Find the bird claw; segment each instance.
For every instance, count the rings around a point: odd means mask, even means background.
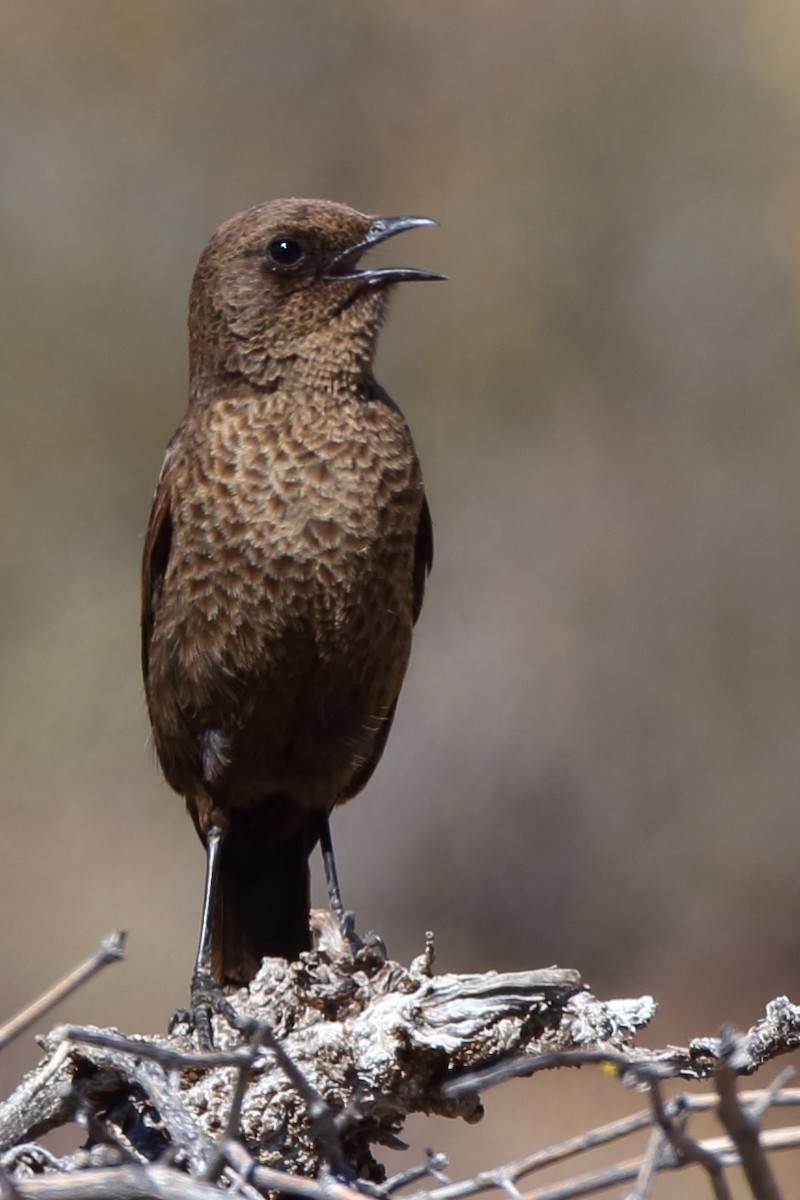
[[[360,945],[354,956],[356,961],[360,967],[365,968],[372,972],[385,965],[388,959],[388,950],[383,940],[375,931],[368,931],[360,941]]]
[[[191,1009],[184,1006],[180,1006],[171,1014],[168,1024],[168,1033],[172,1034],[178,1025],[185,1024],[191,1027],[195,1024]]]
[[[172,1015],[168,1027],[170,1034],[178,1024],[187,1024],[196,1034],[199,1047],[202,1052],[211,1052],[214,1048],[212,1018],[215,1014],[223,1017],[232,1028],[245,1035],[251,1033],[251,1023],[236,1012],[217,980],[208,973],[195,971],[191,984],[191,1002],[189,1007],[178,1008]]]
[[[384,964],[388,957],[387,949],[381,937],[373,931],[367,932],[362,939],[355,930],[355,914],[348,909],[336,915],[340,934],[353,959],[359,966],[374,969]]]
[[[337,923],[341,937],[348,947],[350,947],[354,955],[360,944],[360,939],[357,934],[355,928],[355,915],[353,911],[349,910],[342,910],[337,912],[333,909],[333,915]]]
[[[361,951],[369,954],[371,958],[380,958],[383,963],[388,959],[388,949],[383,939],[377,932],[370,930],[363,936]]]

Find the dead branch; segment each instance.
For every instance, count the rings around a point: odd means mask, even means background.
[[[429,960],[424,955],[407,969],[389,961],[364,970],[341,945],[334,952],[319,950],[295,965],[269,959],[251,985],[233,998],[238,1012],[258,1025],[257,1044],[249,1048],[236,1047],[237,1034],[218,1018],[214,1028],[219,1054],[197,1054],[186,1026],[163,1038],[126,1038],[116,1032],[62,1027],[43,1040],[48,1056],[0,1109],[0,1152],[72,1119],[77,1100],[102,1118],[116,1141],[150,1161],[176,1146],[189,1170],[212,1175],[221,1135],[233,1138],[232,1122],[257,1163],[312,1177],[325,1165],[369,1179],[381,1178],[370,1147],[394,1140],[408,1113],[424,1110],[477,1121],[483,1112],[476,1092],[453,1100],[440,1087],[448,1073],[486,1059],[512,1055],[546,1037],[558,1040],[565,1008],[581,987],[576,973],[557,969],[478,976],[431,976]],[[607,1025],[627,1034],[633,1026],[614,1011]],[[244,1069],[251,1078],[246,1088],[241,1082]]]
[[[554,968],[524,972],[433,976],[431,942],[408,969],[374,955],[357,960],[321,914],[319,948],[295,965],[268,959],[254,982],[231,998],[253,1032],[247,1044],[221,1019],[214,1020],[217,1051],[199,1054],[186,1025],[161,1038],[129,1037],[117,1031],[62,1025],[41,1040],[46,1056],[0,1108],[0,1200],[160,1196],[204,1200],[232,1186],[248,1200],[273,1191],[314,1200],[388,1199],[401,1189],[416,1186],[412,1200],[456,1200],[492,1191],[517,1200],[567,1200],[631,1182],[630,1200],[648,1200],[660,1172],[694,1166],[705,1172],[716,1200],[728,1200],[727,1169],[741,1164],[755,1200],[778,1200],[768,1154],[800,1144],[800,1127],[762,1131],[761,1120],[768,1107],[800,1104],[800,1090],[788,1088],[785,1072],[766,1090],[740,1093],[736,1081],[800,1042],[800,1009],[781,997],[746,1034],[694,1039],[688,1046],[649,1050],[633,1044],[656,1010],[653,998],[601,1001],[587,993],[575,972]],[[622,1082],[648,1094],[650,1108],[460,1182],[450,1182],[439,1154],[385,1182],[373,1148],[396,1144],[407,1115],[421,1111],[476,1121],[482,1116],[480,1092],[513,1076],[600,1063],[613,1068]],[[523,1195],[519,1185],[536,1171],[647,1129],[650,1139],[643,1154]],[[36,1143],[43,1132],[71,1122],[83,1127],[88,1138],[84,1149],[59,1160]],[[665,1079],[713,1079],[717,1096],[664,1096]],[[693,1113],[717,1108],[724,1135],[697,1139],[688,1126]]]

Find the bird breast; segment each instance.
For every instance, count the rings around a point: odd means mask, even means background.
[[[232,653],[240,674],[244,661],[281,656],[298,664],[307,653],[328,658],[351,655],[360,648],[391,653],[390,642],[410,637],[414,540],[422,499],[421,475],[408,430],[399,411],[383,401],[349,397],[333,406],[327,397],[293,394],[289,401],[279,395],[219,401],[190,416],[173,474],[181,489],[173,498],[173,546],[170,568],[180,565],[181,589],[171,588],[168,572],[164,600],[168,607],[182,609],[168,614],[176,636],[189,650],[199,640],[206,653],[223,662]]]

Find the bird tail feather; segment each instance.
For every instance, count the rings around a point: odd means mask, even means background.
[[[264,957],[273,956],[295,961],[303,950],[311,949],[310,922],[310,875],[308,858],[318,838],[317,825],[314,814],[304,815],[281,839],[276,839],[274,822],[257,811],[234,812],[223,843],[217,898],[212,937],[212,967],[215,977],[223,984],[245,985],[255,976]],[[263,836],[258,836],[263,823]]]

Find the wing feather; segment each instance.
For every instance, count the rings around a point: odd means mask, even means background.
[[[432,521],[426,497],[423,494],[423,501],[415,541],[415,553],[413,577],[413,619],[415,623],[419,617],[423,602],[426,580],[433,564],[433,534]]]
[[[172,488],[170,476],[171,455],[168,449],[156,489],[145,538],[142,571],[141,646],[143,676],[147,684],[149,667],[149,649],[169,561],[172,541]]]

